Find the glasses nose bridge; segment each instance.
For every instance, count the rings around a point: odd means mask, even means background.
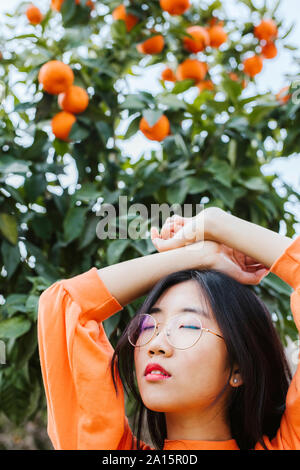
[[[166,336],[170,336],[168,335],[169,327],[169,321],[165,322],[159,322],[155,321],[155,331],[153,336],[157,336],[161,333],[165,333]],[[162,326],[160,325],[164,326],[162,328],[160,327],[159,329],[159,325]]]

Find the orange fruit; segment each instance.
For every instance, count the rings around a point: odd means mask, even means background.
[[[62,3],[63,5],[64,0],[51,0],[51,9],[56,11],[60,11],[61,9]]]
[[[291,94],[288,93],[290,87],[288,86],[287,86],[283,88],[276,94],[276,99],[282,104],[286,104],[290,99],[291,98]]]
[[[51,125],[53,133],[56,137],[62,140],[67,141],[72,127],[73,125],[76,121],[76,117],[72,114],[68,112],[64,111],[61,111],[54,116],[51,122]]]
[[[151,140],[162,141],[170,132],[170,124],[168,118],[164,115],[162,115],[158,120],[152,127],[148,124],[147,120],[143,117],[142,118],[139,125],[139,128],[144,135],[149,139]]]
[[[168,67],[164,69],[161,74],[161,79],[165,81],[169,81],[174,82],[176,81],[176,76],[172,69]]]
[[[160,5],[163,10],[168,12],[171,15],[180,15],[184,13],[190,6],[190,1],[188,0],[160,0]]]
[[[210,46],[214,48],[218,48],[224,43],[227,41],[227,34],[221,24],[217,24],[208,28],[208,32],[210,40]]]
[[[208,70],[207,64],[196,59],[187,59],[181,63],[178,67],[176,72],[176,76],[178,80],[193,79],[197,82],[202,81],[205,77],[206,74]]]
[[[65,91],[73,84],[74,78],[74,74],[70,66],[62,62],[57,60],[53,60],[48,62],[42,66],[39,72],[38,76],[38,80],[43,86],[43,88],[47,93],[56,95]]]
[[[208,90],[212,91],[214,89],[214,85],[212,81],[210,80],[203,80],[205,81],[201,81],[195,85],[198,87],[200,93],[204,90]]]
[[[277,25],[276,24],[274,20],[270,19],[266,19],[261,21],[259,25],[254,27],[254,34],[260,41],[263,40],[267,41],[267,42],[271,41],[277,37],[278,33]]]
[[[250,76],[251,77],[253,77],[259,73],[260,73],[263,67],[263,61],[261,57],[257,55],[248,58],[244,60],[243,64],[244,66],[244,73]]]
[[[147,54],[155,54],[159,53],[163,50],[164,46],[164,39],[162,35],[158,34],[158,35],[152,37],[141,43],[137,45],[137,49],[140,53]]]
[[[262,47],[262,55],[265,57],[263,58],[270,59],[275,58],[277,55],[277,48],[274,42],[268,42],[263,46]]]
[[[81,113],[85,111],[88,105],[89,101],[89,97],[86,91],[82,87],[72,85],[63,93],[59,94],[58,99],[58,103],[62,110],[75,114]]]
[[[35,6],[33,4],[29,6],[26,11],[26,15],[28,19],[31,24],[35,25],[40,24],[43,19],[43,15],[39,8]]]
[[[199,26],[195,25],[197,26],[191,26],[187,28],[186,32],[192,36],[192,38],[188,37],[184,37],[183,41],[184,45],[185,48],[189,51],[195,53],[202,51],[209,45],[210,40],[209,35],[207,31],[204,27]]]
[[[114,9],[112,13],[114,20],[123,20],[125,23],[127,32],[128,32],[138,23],[139,19],[134,15],[129,13],[127,15],[125,5],[121,4]]]

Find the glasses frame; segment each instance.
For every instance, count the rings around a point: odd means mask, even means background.
[[[157,322],[157,320],[152,315],[145,313],[141,314],[138,315],[143,315],[151,317],[154,321],[155,325],[155,328],[151,337],[146,343],[140,346],[137,346],[132,343],[131,342],[129,338],[129,334],[127,334],[128,340],[131,345],[135,348],[138,348],[146,346],[154,337],[154,336],[158,336],[160,332],[158,332],[158,325],[161,325],[166,324],[167,327],[175,318],[183,316],[183,314],[179,314],[174,316],[175,317],[170,318],[168,322]],[[162,330],[166,337],[168,342],[173,348],[183,350],[188,349],[192,347],[198,342],[202,335],[202,332],[208,332],[224,340],[224,337],[220,335],[212,330],[208,328],[204,328],[202,325],[201,320],[198,318],[201,327],[201,331],[199,336],[197,340],[190,346],[186,348],[180,348],[173,345],[169,340],[167,332],[168,328],[165,328]]]

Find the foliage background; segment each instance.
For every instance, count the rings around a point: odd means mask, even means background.
[[[241,217],[292,237],[296,235],[295,207],[299,202],[299,191],[275,174],[266,174],[262,168],[278,159],[284,159],[299,153],[300,121],[299,105],[292,101],[280,107],[273,92],[259,90],[259,77],[243,91],[240,85],[228,79],[228,73],[233,67],[238,69],[243,54],[258,48],[252,33],[253,23],[266,13],[275,15],[280,25],[280,44],[293,56],[297,54],[289,39],[290,24],[275,11],[281,2],[265,2],[236,1],[238,7],[248,8],[249,21],[233,20],[226,13],[226,2],[214,1],[193,2],[194,8],[182,17],[171,17],[161,12],[158,1],[149,1],[145,9],[141,0],[131,1],[131,9],[142,21],[128,34],[122,22],[112,22],[110,14],[119,1],[97,2],[93,14],[82,5],[75,7],[73,0],[66,0],[61,14],[48,11],[49,2],[44,2],[45,21],[37,27],[28,25],[24,13],[27,3],[19,2],[15,12],[6,16],[0,46],[3,56],[0,66],[0,77],[5,87],[5,99],[0,109],[0,293],[0,336],[6,343],[6,364],[0,366],[0,445],[4,448],[51,448],[45,430],[45,401],[40,372],[36,338],[37,305],[40,293],[57,279],[74,276],[93,267],[101,267],[155,251],[149,238],[138,240],[100,240],[96,237],[97,211],[103,201],[117,205],[119,195],[127,195],[132,203],[143,203],[149,208],[152,203],[217,205]],[[207,21],[213,12],[225,20],[225,27],[230,33],[230,42],[219,51],[208,50],[206,55],[218,93],[205,92],[198,94],[190,81],[169,85],[156,80],[155,91],[136,90],[132,85],[132,79],[138,79],[138,63],[147,79],[162,64],[176,64],[189,55],[181,46],[181,38],[187,24]],[[72,143],[68,144],[53,138],[49,121],[58,110],[56,98],[42,92],[36,79],[40,66],[51,59],[64,60],[73,67],[77,84],[87,89],[91,99],[87,111],[80,116],[72,131]],[[268,305],[283,340],[298,338],[289,308],[290,288],[274,276],[270,275],[259,286],[252,287]],[[150,144],[138,133],[138,123],[144,112],[153,117],[162,112],[170,118],[172,134],[161,143]],[[147,37],[154,21],[166,38],[166,47],[160,55],[143,58],[136,50],[136,43]],[[113,345],[142,298],[104,322],[105,329]],[[142,140],[139,157],[134,159],[128,143],[138,135]],[[132,413],[133,405],[129,397],[126,405],[128,416]],[[295,78],[299,68],[299,60],[294,59]],[[292,84],[294,76],[288,76],[286,81]]]

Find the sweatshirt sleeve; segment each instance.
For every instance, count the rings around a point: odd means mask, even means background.
[[[271,442],[266,440],[267,447],[271,450],[300,450],[300,366],[298,361],[298,365],[288,390],[286,401],[286,408],[282,418],[280,428],[275,437]],[[269,270],[276,275],[293,288],[293,291],[290,298],[290,303],[291,309],[298,332],[300,331],[300,235],[288,247],[285,251],[273,264]]]
[[[48,433],[55,449],[76,450],[96,449],[107,450],[130,447],[132,434],[125,414],[124,393],[119,374],[117,374],[118,395],[116,394],[110,371],[110,362],[114,350],[106,335],[102,322],[109,317],[123,308],[108,290],[98,274],[97,268],[94,267],[88,271],[72,278],[57,281],[42,293],[39,299],[38,320],[38,338],[40,361],[47,403],[48,419]]]

